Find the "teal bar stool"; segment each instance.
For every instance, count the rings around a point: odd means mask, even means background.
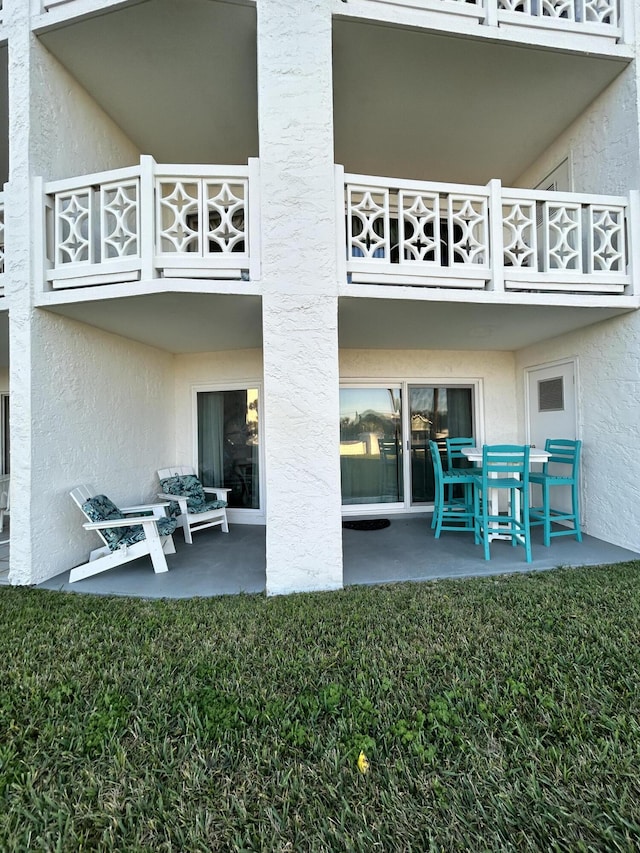
[[[481,468],[471,465],[461,451],[463,447],[475,447],[475,440],[473,437],[456,437],[445,439],[447,462],[447,468],[448,472],[454,472],[462,469],[469,473],[480,474]],[[453,486],[448,486],[449,499],[453,501],[454,490]],[[468,489],[467,488],[461,502],[468,502]]]
[[[431,527],[435,529],[435,538],[439,539],[441,530],[475,532],[473,497],[472,497],[475,475],[464,469],[455,469],[451,471],[444,471],[438,445],[430,439],[429,444],[434,470],[435,492],[434,509]],[[445,495],[445,486],[463,485],[466,500],[452,499]]]
[[[476,484],[474,491],[474,508],[476,543],[483,543],[485,560],[490,560],[490,541],[498,532],[501,537],[510,537],[513,546],[523,545],[527,564],[532,561],[529,516],[529,479],[530,447],[518,445],[484,445],[483,451],[482,473],[475,476]],[[497,498],[496,491],[508,493],[508,509],[506,514],[499,514],[497,506],[492,510],[493,500]]]
[[[542,494],[542,505],[530,508],[531,526],[543,525],[543,544],[548,547],[552,537],[569,535],[573,535],[579,543],[583,540],[580,523],[579,490],[579,466],[582,442],[578,440],[560,439],[546,439],[545,450],[551,454],[543,466],[542,472],[530,474],[530,482],[541,486]],[[568,486],[571,491],[571,509],[558,509],[551,506],[551,487]],[[565,523],[557,530],[552,529],[552,524],[559,522]],[[572,525],[567,528],[566,523]]]
[[[461,450],[464,447],[471,447],[475,446],[475,439],[471,437],[456,437],[454,438],[447,438],[445,442],[447,459],[447,469],[450,471],[455,468],[465,467],[469,470],[468,466],[460,465],[461,460],[467,461]],[[480,473],[480,468],[475,468],[476,472]]]

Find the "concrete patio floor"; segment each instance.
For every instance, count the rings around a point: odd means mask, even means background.
[[[391,523],[388,528],[371,531],[343,529],[344,585],[373,584],[480,576],[551,569],[562,566],[601,565],[640,559],[640,554],[587,536],[579,543],[569,536],[553,539],[550,548],[543,547],[541,528],[533,529],[533,563],[525,563],[523,548],[513,548],[507,540],[492,542],[491,561],[485,562],[481,546],[475,546],[472,534],[445,532],[435,541],[430,525],[430,516],[390,516]],[[193,546],[186,545],[179,534],[174,537],[177,553],[167,557],[169,573],[154,575],[149,557],[72,584],[68,583],[68,571],[41,584],[41,588],[106,595],[164,598],[208,597],[229,594],[265,592],[265,527],[232,524],[228,536],[218,528],[195,534]]]

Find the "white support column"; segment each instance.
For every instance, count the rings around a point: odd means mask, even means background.
[[[149,155],[141,155],[140,162],[139,217],[140,226],[139,231],[141,266],[141,278],[144,282],[157,276],[154,261],[156,253],[155,239],[156,229],[156,216],[154,187],[155,181],[155,159]]]
[[[498,5],[497,0],[484,0],[485,18],[484,22],[486,26],[497,27],[498,25]]]
[[[630,291],[629,295],[637,296],[640,295],[640,192],[636,190],[632,190],[629,194],[629,204],[627,212],[627,223],[628,227],[627,234],[627,251],[629,260],[628,267],[631,280]]]
[[[489,198],[489,221],[490,225],[489,254],[489,262],[491,269],[491,290],[504,293],[504,264],[503,233],[502,202],[502,188],[500,179],[493,179],[488,182]]]
[[[43,287],[43,280],[35,281],[31,270],[32,252],[42,245],[34,233],[42,219],[42,196],[37,210],[29,178],[30,111],[29,106],[32,70],[31,60],[28,4],[5,3],[5,28],[8,32],[9,52],[10,155],[9,180],[5,189],[5,244],[7,249],[5,264],[6,295],[10,306],[9,321],[9,375],[11,415],[11,486],[12,496],[10,565],[9,580],[16,584],[27,584],[33,582],[32,563],[33,538],[32,529],[32,381],[32,342],[31,328],[33,287]],[[42,268],[42,264],[35,264],[35,271]]]
[[[252,283],[261,280],[261,213],[260,190],[260,163],[259,158],[249,158],[248,164],[249,174],[249,181],[248,202],[249,206],[248,223],[249,247],[249,277]]]
[[[337,276],[338,284],[346,282],[347,278],[346,222],[345,191],[344,167],[340,165],[335,165],[335,196],[336,202],[335,206],[336,226]]]
[[[337,275],[332,104],[331,3],[327,0],[262,0],[258,5],[258,59],[260,154],[265,433],[267,508],[267,594],[338,588],[342,585],[342,562],[339,448],[339,388],[337,314]]]

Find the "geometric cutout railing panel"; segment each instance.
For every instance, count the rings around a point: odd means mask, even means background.
[[[407,262],[415,261],[430,262],[439,266],[441,262],[440,241],[440,216],[439,212],[440,198],[439,193],[419,192],[409,192],[400,190],[398,194],[398,204],[399,214],[398,218],[400,257]]]
[[[102,260],[139,255],[139,181],[135,180],[102,185],[100,189],[101,235],[101,256]]]
[[[347,258],[354,261],[363,260],[395,265],[428,266],[432,267],[482,265],[488,264],[489,255],[488,196],[457,194],[420,189],[352,185],[346,184],[347,209]]]
[[[503,224],[503,250],[505,266],[517,267],[533,269],[537,268],[536,208],[534,202],[521,201],[503,204],[502,210]]]
[[[348,186],[347,208],[348,212],[348,257],[355,258],[390,260],[389,190],[385,188],[381,189]]]
[[[157,179],[157,227],[159,252],[165,254],[196,254],[202,257],[224,254],[240,253],[248,254],[247,211],[248,183],[247,179],[172,178]]]
[[[204,243],[207,255],[223,253],[248,253],[247,226],[247,201],[248,181],[237,180],[227,180],[205,181],[208,226]]]
[[[488,204],[486,198],[476,198],[459,195],[449,194],[448,198],[447,217],[449,264],[453,266],[457,264],[489,264],[488,237]]]
[[[618,11],[617,3],[613,0],[613,2],[607,2],[607,0],[586,0],[584,7],[584,21],[617,26],[618,22]]]
[[[181,253],[194,252],[201,254],[201,238],[199,224],[202,220],[202,182],[196,179],[165,178],[156,180],[157,204],[157,245],[159,253]]]
[[[498,0],[498,9],[513,12],[518,12],[530,15],[532,14],[532,5],[531,0]]]
[[[572,21],[576,21],[576,4],[575,0],[539,0],[542,16],[561,20]]]
[[[516,12],[534,18],[538,17],[549,18],[556,21],[571,22],[573,31],[578,31],[581,23],[591,23],[617,26],[619,21],[617,0],[497,0],[497,11]]]
[[[625,272],[626,262],[624,208],[609,206],[589,205],[588,212],[588,226],[589,232],[587,268],[590,273],[597,272]]]
[[[56,265],[73,264],[83,263],[88,264],[93,263],[94,257],[90,240],[93,231],[92,227],[93,217],[92,212],[93,190],[90,186],[85,188],[65,193],[57,193],[55,199],[55,227]]]
[[[582,256],[581,252],[582,242],[581,211],[580,205],[568,203],[557,203],[546,201],[543,205],[543,228],[544,270],[561,270],[575,272],[582,272]]]

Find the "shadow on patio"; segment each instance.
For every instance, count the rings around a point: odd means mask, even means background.
[[[555,538],[550,548],[543,547],[541,527],[533,530],[533,563],[525,563],[522,548],[512,548],[509,542],[497,541],[492,544],[492,559],[484,562],[481,546],[474,546],[472,534],[443,533],[440,540],[435,540],[430,525],[430,516],[391,516],[391,524],[387,529],[373,531],[343,530],[344,585],[371,584],[467,577],[550,569],[560,566],[598,565],[640,559],[640,554],[586,536],[581,544],[570,537]],[[177,554],[167,557],[169,572],[155,576],[148,557],[70,585],[67,571],[41,584],[41,588],[99,594],[159,598],[209,597],[226,594],[263,593],[265,589],[265,528],[260,526],[232,525],[229,536],[216,529],[196,534],[193,546],[186,545],[179,533],[175,538]]]

